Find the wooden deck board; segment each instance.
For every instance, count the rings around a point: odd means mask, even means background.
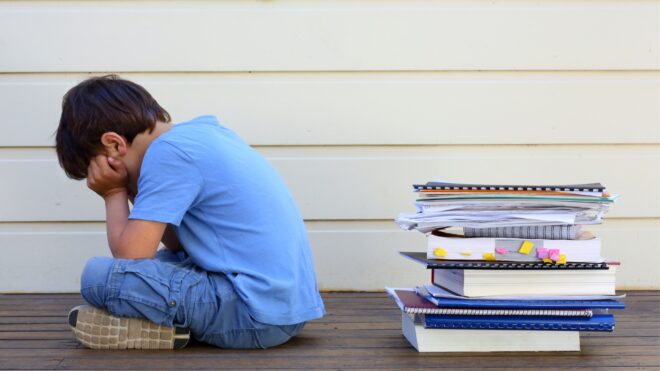
[[[421,354],[416,352],[401,335],[399,310],[384,293],[323,293],[328,314],[322,319],[309,323],[300,335],[280,347],[264,350],[226,350],[195,343],[180,351],[94,351],[81,347],[75,340],[66,323],[66,315],[70,308],[83,302],[78,294],[58,294],[0,295],[0,370],[20,369],[27,370],[85,369],[104,370],[146,370],[267,369],[418,369],[442,367],[457,369],[533,369],[552,368],[603,369],[628,368],[660,369],[660,292],[656,291],[629,292],[625,301],[628,309],[614,312],[618,325],[613,333],[582,333],[582,352],[536,353],[477,353]]]

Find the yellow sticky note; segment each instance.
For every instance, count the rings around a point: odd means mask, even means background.
[[[566,263],[566,255],[564,254],[560,254],[559,261],[558,259],[557,264],[561,264],[565,265]]]
[[[461,255],[466,256],[471,256],[472,254],[473,253],[469,250],[464,250],[460,252]]]
[[[437,257],[444,257],[446,255],[446,251],[442,248],[436,248],[434,251],[434,255]]]
[[[526,241],[528,240],[524,241],[518,251],[519,253],[528,255],[531,252],[534,245],[531,241]]]
[[[553,261],[552,259],[548,258],[543,258],[543,262],[546,263],[552,263]]]
[[[496,259],[494,254],[492,253],[486,252],[488,253],[484,253],[483,256],[484,260],[489,261],[495,261]]]

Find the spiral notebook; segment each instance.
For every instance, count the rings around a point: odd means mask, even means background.
[[[471,298],[458,295],[438,286],[431,284],[416,287],[417,292],[428,300],[441,307],[470,308],[518,308],[561,309],[625,309],[625,302],[614,299],[623,299],[626,295],[603,295],[581,296],[570,295],[552,296],[511,296],[505,297]]]
[[[434,315],[426,314],[424,317],[424,327],[429,328],[455,329],[528,330],[559,331],[605,331],[609,332],[613,331],[615,325],[613,315],[607,314],[595,314],[591,317],[563,317],[541,316],[469,316],[447,315]]]
[[[576,184],[566,185],[514,185],[492,184],[473,184],[459,183],[437,182],[428,182],[425,184],[417,184],[413,185],[415,190],[421,190],[425,189],[432,190],[514,190],[543,191],[566,191],[589,192],[602,192],[606,188],[599,183]]]
[[[440,307],[425,299],[414,291],[410,290],[386,288],[387,291],[397,304],[402,312],[409,314],[459,315],[462,316],[545,316],[560,317],[569,316],[590,317],[593,315],[593,311],[589,309],[550,309],[528,308],[524,309],[520,308],[480,308]]]
[[[608,263],[595,263],[569,262],[562,264],[535,262],[520,262],[488,261],[446,260],[427,259],[427,252],[400,252],[401,255],[419,263],[425,264],[427,269],[469,269],[492,270],[544,270],[548,271],[555,270],[583,270],[596,269],[605,270],[609,269]]]

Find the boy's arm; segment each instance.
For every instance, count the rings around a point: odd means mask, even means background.
[[[184,246],[180,242],[173,225],[167,223],[167,225],[161,239],[161,241],[165,246],[168,250],[175,252],[182,250]],[[134,204],[135,196],[135,192],[129,191],[128,198],[131,204]]]
[[[103,155],[99,155],[91,160],[88,170],[87,185],[104,199],[106,208],[106,217],[108,241],[112,255],[116,258],[134,259],[147,258],[153,258],[166,228],[167,224],[159,222],[140,220],[129,220],[128,193],[126,186],[127,173],[122,161],[107,157]]]
[[[161,241],[170,251],[176,252],[183,249],[183,245],[181,244],[179,239],[176,233],[173,225],[169,224],[168,223],[163,234]]]

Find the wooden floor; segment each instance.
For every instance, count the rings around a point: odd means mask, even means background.
[[[623,368],[660,369],[660,292],[628,292],[627,310],[615,312],[617,325],[614,333],[583,333],[581,353],[490,353],[418,354],[401,335],[400,314],[394,303],[383,293],[329,293],[323,294],[328,314],[323,319],[308,323],[302,333],[285,345],[267,350],[224,350],[196,343],[180,351],[94,351],[82,348],[75,340],[66,323],[66,314],[70,308],[83,302],[79,295],[0,295],[0,369],[55,370],[60,369],[129,370],[145,370],[260,369],[417,369],[426,368],[475,369],[494,368],[521,369],[555,368],[604,369]]]

